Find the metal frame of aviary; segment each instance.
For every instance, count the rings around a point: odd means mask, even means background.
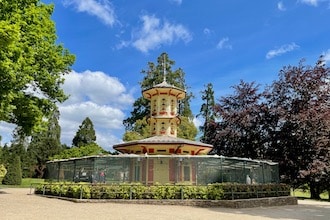
[[[279,179],[278,164],[273,162],[232,157],[227,157],[215,155],[191,156],[185,155],[102,155],[100,156],[94,156],[50,161],[46,163],[48,172],[47,177],[48,181],[68,181],[81,182],[106,183],[110,184],[139,182],[146,185],[161,184],[179,184],[202,185],[213,183],[221,183],[225,182],[240,183],[278,183]]]
[[[179,184],[202,185],[213,183],[231,182],[232,183],[278,183],[279,179],[278,164],[273,162],[232,157],[227,157],[215,155],[192,156],[186,155],[136,155],[103,155],[50,161],[46,163],[48,172],[47,177],[48,181],[66,181],[83,182],[104,183],[113,184],[138,182],[146,185],[161,184]]]

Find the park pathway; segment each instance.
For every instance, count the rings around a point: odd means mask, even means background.
[[[211,219],[232,220],[240,219],[245,220],[275,219],[278,220],[286,219],[307,220],[330,220],[330,203],[305,200],[299,200],[298,205],[274,207],[267,207],[240,209],[216,208],[204,208],[184,206],[156,205],[127,204],[105,203],[76,203],[63,200],[47,198],[35,195],[30,195],[30,189],[12,188],[0,188],[0,219],[3,220],[66,220],[86,220],[113,220],[194,220],[207,220]]]

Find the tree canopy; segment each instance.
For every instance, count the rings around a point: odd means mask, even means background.
[[[201,105],[200,112],[197,116],[197,117],[201,117],[204,119],[204,123],[201,125],[199,129],[200,129],[202,133],[201,140],[202,142],[206,142],[205,137],[206,139],[206,135],[209,131],[209,129],[208,125],[212,122],[214,122],[216,118],[214,110],[215,105],[214,92],[212,83],[208,83],[210,84],[205,85],[205,90],[201,92],[202,96],[203,104]]]
[[[33,177],[43,177],[44,173],[44,170],[46,163],[49,159],[51,157],[61,152],[62,148],[60,140],[61,133],[61,129],[58,122],[59,118],[59,111],[54,111],[47,123],[47,129],[39,132],[34,132],[32,135],[31,140],[27,148],[27,155],[29,160],[27,161],[28,165],[34,168],[33,173]]]
[[[322,56],[315,66],[305,66],[302,61],[298,66],[289,66],[282,69],[279,75],[279,80],[274,82],[267,92],[266,96],[269,109],[269,114],[272,119],[267,127],[269,129],[267,157],[280,162],[280,170],[282,174],[282,178],[288,182],[297,184],[308,183],[311,189],[312,197],[317,198],[320,193],[317,188],[327,182],[329,188],[330,162],[330,101],[330,68],[325,65]]]
[[[60,152],[60,153],[50,157],[51,160],[58,159],[63,159],[76,158],[80,157],[97,155],[102,154],[109,154],[109,153],[95,143],[89,143],[91,144],[84,145],[78,148],[77,147],[73,147],[69,149],[66,149]]]
[[[213,153],[221,154],[225,156],[231,156],[267,159],[278,162],[281,181],[297,186],[303,184],[308,184],[313,198],[319,198],[320,191],[325,188],[329,189],[330,169],[330,88],[330,70],[321,57],[314,66],[305,66],[302,60],[298,66],[285,66],[279,73],[279,79],[273,82],[265,91],[259,92],[259,87],[254,83],[248,83],[241,81],[239,85],[234,86],[234,95],[221,97],[215,105],[216,121],[210,121],[208,125],[209,129],[205,136],[204,141],[214,145]]]
[[[67,98],[60,86],[64,80],[62,76],[70,71],[70,67],[74,62],[74,56],[60,44],[56,43],[56,35],[54,22],[50,19],[53,11],[53,5],[47,5],[42,3],[38,0],[2,0],[0,3],[0,106],[0,120],[15,124],[21,128],[20,130],[26,134],[30,134],[34,130],[40,128],[43,123],[42,119],[56,108],[55,102],[62,102]]]
[[[75,136],[72,141],[72,145],[76,147],[79,147],[95,143],[96,139],[96,136],[93,123],[92,122],[89,117],[86,117],[82,123],[79,127],[78,131],[77,131]]]

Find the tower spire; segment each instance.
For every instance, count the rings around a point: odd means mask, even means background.
[[[163,54],[163,82],[166,82],[166,67],[165,58],[165,54]]]

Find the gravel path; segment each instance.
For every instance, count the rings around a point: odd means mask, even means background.
[[[0,190],[0,220],[29,220],[40,219],[47,220],[68,219],[72,220],[77,219],[82,220],[86,219],[91,220],[100,220],[104,219],[111,220],[168,220],[172,219],[179,220],[191,220],[214,219],[229,220],[242,219],[246,220],[271,219],[300,219],[298,220],[330,219],[330,202],[320,202],[304,200],[299,200],[299,205],[275,207],[268,207],[239,209],[217,208],[203,208],[184,206],[154,205],[127,204],[104,203],[77,203],[56,199],[52,199],[34,195],[30,195],[30,189],[8,188],[4,188]]]

